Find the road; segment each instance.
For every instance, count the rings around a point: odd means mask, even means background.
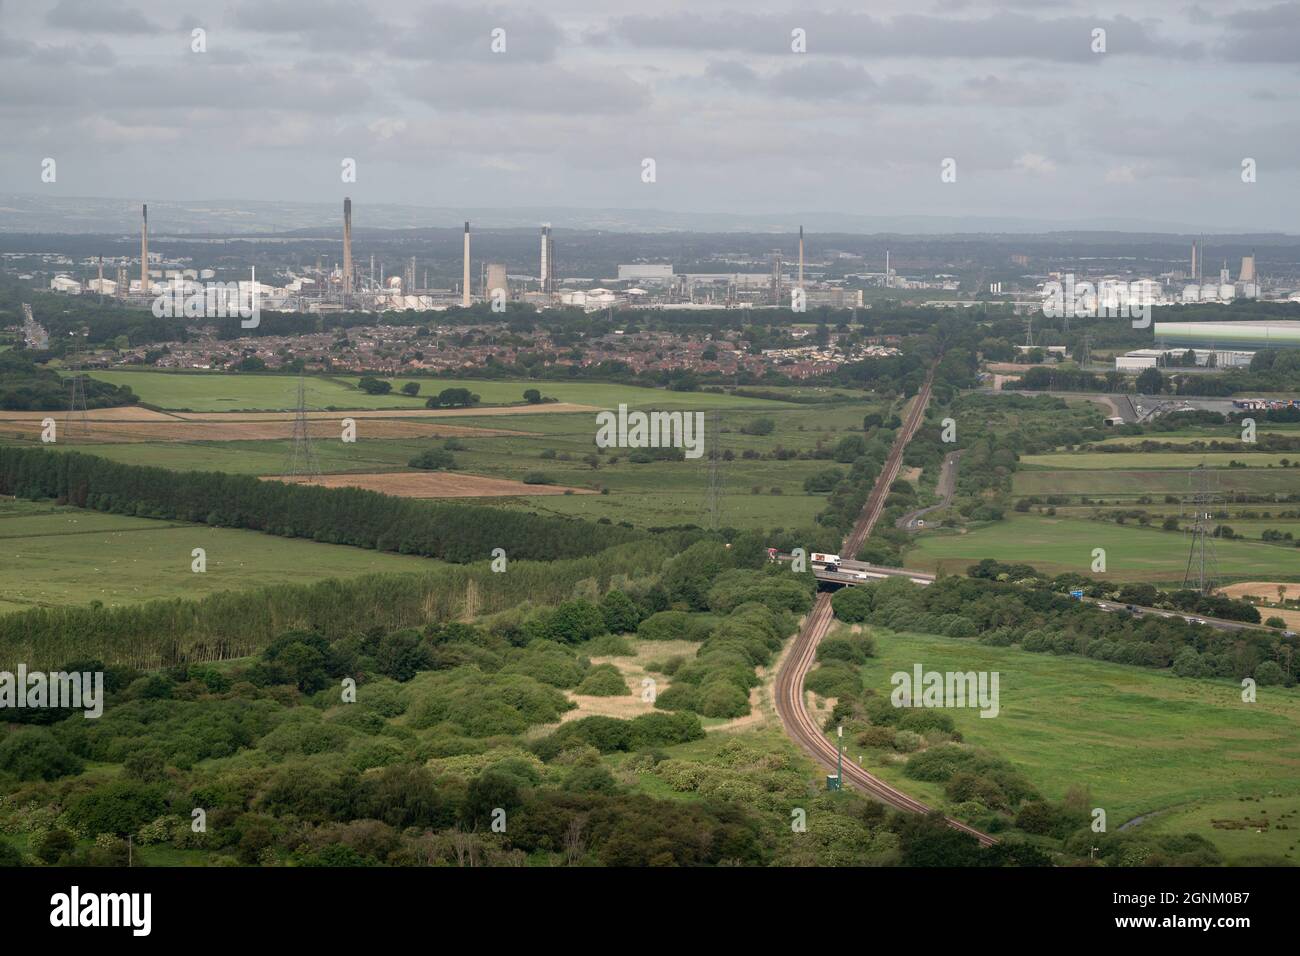
[[[836,767],[837,751],[807,710],[803,689],[805,677],[815,661],[817,648],[834,619],[829,594],[820,592],[777,675],[775,688],[776,708],[786,733],[808,754],[828,768]],[[933,375],[933,368],[915,399],[912,407],[856,524],[844,542],[841,554],[856,555],[880,516],[891,484],[897,478],[906,446],[920,425],[930,397]],[[930,813],[932,808],[896,789],[851,761],[843,764],[844,782],[894,808],[915,813]],[[996,842],[993,838],[955,819],[947,818],[948,825],[971,835],[986,846]]]
[[[896,527],[910,531],[919,531],[923,526],[922,518],[927,514],[950,506],[956,490],[956,475],[962,451],[955,451],[947,455],[943,461],[936,491],[941,499],[937,504],[911,512],[899,518],[896,522]]]

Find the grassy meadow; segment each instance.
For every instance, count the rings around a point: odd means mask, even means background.
[[[708,478],[707,458],[632,462],[628,449],[611,448],[597,455],[595,469],[586,458],[599,450],[594,445],[597,424],[593,412],[456,417],[456,426],[511,430],[521,434],[460,437],[454,455],[456,472],[517,480],[539,471],[557,484],[609,491],[607,495],[489,498],[484,503],[592,519],[606,518],[648,527],[698,523],[705,519]],[[721,464],[723,486],[722,523],[740,528],[807,526],[824,506],[825,494],[804,492],[805,478],[831,467],[845,472],[848,466],[824,459],[745,458],[745,453],[766,454],[781,448],[803,452],[829,448],[847,434],[860,434],[863,417],[869,410],[885,411],[884,404],[858,401],[821,405],[799,405],[744,399],[755,406],[720,410],[718,442],[733,458]],[[123,462],[177,470],[209,470],[252,475],[283,474],[291,458],[292,442],[281,440],[60,444],[53,449],[79,451]],[[366,438],[368,420],[357,421],[357,442],[314,438],[313,447],[323,473],[406,471],[415,454],[444,445],[442,438]],[[772,431],[754,435],[756,421],[768,419]],[[653,391],[654,397],[685,394]]]
[[[988,557],[1031,565],[1045,573],[1091,573],[1093,548],[1105,548],[1107,571],[1097,577],[1117,581],[1182,582],[1190,544],[1187,534],[1106,522],[1028,514],[1011,514],[1003,521],[974,526],[965,533],[938,532],[921,535],[907,554],[907,566],[922,570],[962,573],[966,567]],[[1221,576],[1239,580],[1300,580],[1300,549],[1252,541],[1216,540],[1214,546]]]
[[[683,408],[762,408],[783,406],[783,402],[703,392],[679,392],[633,386],[584,382],[489,381],[416,376],[387,378],[394,390],[387,395],[371,395],[355,387],[361,376],[304,376],[306,405],[316,409],[392,409],[424,407],[426,399],[448,387],[464,387],[479,395],[484,404],[495,405],[522,403],[524,389],[537,388],[546,397],[566,402],[612,408],[623,402],[632,407]],[[91,377],[116,385],[128,385],[144,403],[168,410],[187,410],[196,412],[277,410],[296,408],[298,375],[139,371],[94,371]],[[409,381],[420,384],[420,394],[414,398],[402,395],[398,389]]]
[[[253,588],[279,583],[300,583],[379,572],[415,572],[429,569],[435,563],[429,559],[279,537],[247,530],[215,528],[178,522],[114,515],[39,502],[0,500],[0,549],[7,558],[0,566],[0,613],[40,606],[76,605],[99,601],[110,608],[160,598],[198,598],[219,591]],[[191,569],[193,548],[206,550],[206,571],[198,574]]]
[[[890,675],[921,663],[927,671],[998,671],[1000,683],[1000,712],[996,718],[980,718],[978,710],[947,709],[967,743],[987,749],[1013,763],[1047,798],[1059,801],[1072,786],[1088,787],[1095,805],[1106,810],[1110,832],[1141,815],[1156,814],[1147,824],[1174,832],[1193,831],[1215,842],[1228,857],[1250,853],[1276,854],[1300,864],[1296,815],[1300,802],[1300,689],[1262,688],[1255,704],[1242,703],[1240,688],[1228,681],[1184,679],[1150,669],[980,645],[974,641],[874,629],[878,655],[862,668],[863,686],[887,697],[891,691]],[[899,763],[868,750],[862,764],[917,798],[943,804],[942,786],[905,778]],[[1291,828],[1230,829],[1231,822],[1260,818],[1265,811],[1275,820],[1289,812]]]

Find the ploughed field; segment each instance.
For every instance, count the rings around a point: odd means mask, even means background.
[[[466,498],[517,495],[534,495],[595,494],[591,489],[546,485],[531,485],[511,480],[448,472],[392,472],[364,474],[334,474],[317,477],[291,476],[264,476],[264,480],[273,480],[333,488],[348,487],[379,492],[399,497],[418,498]]]

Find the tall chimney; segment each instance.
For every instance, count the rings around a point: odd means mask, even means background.
[[[798,280],[798,287],[802,290],[804,286],[804,233],[802,225],[799,228],[799,257]]]
[[[470,262],[470,224],[468,220],[464,224],[463,256],[462,306],[468,308],[471,304],[471,296],[470,285],[471,281]]]
[[[549,231],[549,226],[541,226],[541,235],[540,272],[540,291],[544,292],[548,290],[549,282],[549,263],[548,259]]]
[[[142,209],[141,254],[141,295],[149,295],[148,268],[148,231],[147,204],[143,204]]]
[[[890,252],[887,248],[886,252],[885,273],[885,287],[892,287],[892,279],[890,273]]]
[[[352,215],[350,198],[345,198],[343,207],[344,215],[342,284],[342,292],[345,299],[352,294],[354,284],[351,233],[351,223]]]

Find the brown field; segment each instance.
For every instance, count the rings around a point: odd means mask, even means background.
[[[1252,595],[1268,600],[1277,600],[1279,587],[1285,588],[1285,597],[1290,598],[1300,597],[1300,585],[1295,582],[1258,582],[1244,582],[1227,585],[1219,589],[1224,594],[1233,598],[1239,598],[1246,595]]]
[[[293,418],[263,421],[181,421],[174,419],[158,421],[105,421],[89,420],[85,430],[76,419],[69,425],[62,416],[55,416],[60,440],[93,443],[233,441],[286,440],[292,438]],[[485,437],[519,435],[529,433],[502,429],[489,429],[424,422],[372,420],[357,423],[356,435],[359,440],[440,437]],[[40,421],[0,421],[0,437],[38,441],[41,431]],[[358,415],[338,413],[331,416],[332,420],[312,420],[307,430],[312,438],[340,438],[342,418]]]
[[[1285,597],[1290,600],[1300,596],[1300,585],[1293,582],[1245,582],[1228,585],[1219,589],[1225,596],[1236,598],[1251,596],[1267,601],[1277,601],[1279,586],[1286,588]],[[1274,608],[1261,605],[1258,609],[1263,619],[1275,616],[1282,618],[1292,630],[1300,629],[1300,611],[1289,609]]]
[[[529,485],[519,481],[448,472],[391,472],[363,474],[333,474],[314,479],[302,476],[263,476],[263,480],[275,480],[296,483],[309,483],[331,488],[352,487],[401,497],[420,498],[452,498],[554,495],[561,495],[571,491],[576,494],[595,494],[591,489],[573,488],[557,485]]]
[[[549,403],[536,405],[502,406],[447,409],[411,409],[339,411],[309,411],[305,413],[308,419],[338,419],[346,416],[357,420],[410,418],[427,419],[451,417],[517,415],[548,413],[599,412],[598,407],[571,403]],[[294,411],[274,411],[270,412],[225,412],[177,413],[174,417],[189,421],[290,421],[296,416]]]
[[[165,413],[137,406],[118,407],[97,409],[87,411],[85,416],[88,421],[117,422],[176,422],[176,417]],[[50,411],[28,411],[0,410],[0,422],[38,422],[47,417],[51,417],[61,424],[66,416],[66,410]]]

